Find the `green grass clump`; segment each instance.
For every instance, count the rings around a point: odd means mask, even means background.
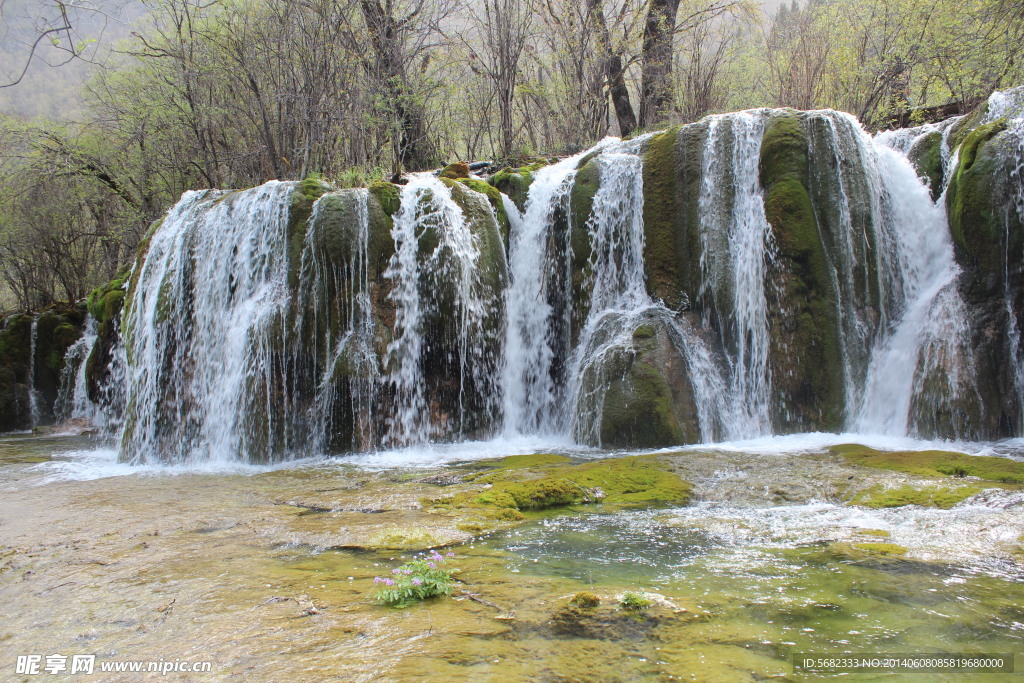
[[[924,476],[961,477],[973,477],[989,481],[1008,483],[1024,483],[1024,463],[1000,457],[982,456],[973,456],[961,453],[941,451],[916,451],[896,452],[880,451],[854,444],[830,447],[830,452],[855,465],[902,472]]]
[[[654,601],[641,592],[626,592],[621,597],[619,601],[619,606],[625,610],[636,611],[643,611],[653,606]]]
[[[881,508],[892,508],[913,505],[932,508],[947,509],[980,492],[982,488],[966,486],[952,488],[939,486],[931,486],[920,488],[908,485],[897,488],[885,489],[881,487],[875,487],[864,492],[854,499],[854,504],[876,509]]]

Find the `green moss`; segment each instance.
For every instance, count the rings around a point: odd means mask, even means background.
[[[369,185],[368,189],[372,196],[375,197],[381,207],[387,216],[391,217],[399,211],[401,204],[400,188],[392,183],[381,181],[375,181]]]
[[[854,465],[902,472],[924,476],[939,477],[972,477],[988,481],[1008,483],[1024,483],[1024,463],[1004,458],[987,456],[973,456],[961,453],[941,451],[917,451],[897,452],[879,451],[855,444],[830,447],[828,451]]]
[[[310,177],[297,183],[291,196],[291,200],[288,225],[289,255],[289,283],[291,287],[297,287],[303,246],[306,231],[313,207],[317,199],[331,190],[331,187],[318,178]]]
[[[888,543],[856,543],[852,546],[859,550],[885,555],[901,555],[906,554],[907,550],[905,547],[896,544]]]
[[[470,175],[470,169],[468,163],[459,161],[448,165],[441,171],[440,176],[443,179],[468,179]]]
[[[997,196],[997,176],[1002,171],[999,155],[986,144],[1006,127],[1001,121],[981,126],[970,132],[959,148],[960,162],[949,184],[946,200],[951,234],[958,249],[958,255],[967,257],[969,267],[981,269],[983,281],[990,274],[1001,275],[1003,268],[1003,233],[998,213],[1002,208],[1003,198]],[[994,281],[990,286],[999,287]]]
[[[619,601],[620,607],[626,610],[635,611],[642,611],[647,609],[654,605],[654,601],[648,597],[643,593],[627,592],[622,595]]]
[[[918,175],[926,181],[931,191],[933,200],[937,199],[942,192],[944,177],[944,170],[942,154],[942,134],[937,131],[925,136],[915,144],[908,154],[908,158],[914,166]]]
[[[675,240],[676,192],[675,151],[678,129],[672,129],[652,137],[648,142],[644,157],[643,174],[644,202],[644,258],[649,290],[652,296],[662,299],[671,307],[677,307],[679,296],[677,265],[675,255]]]
[[[852,502],[857,505],[872,508],[892,508],[913,505],[933,508],[948,509],[974,495],[981,492],[982,488],[967,486],[946,487],[938,486],[930,486],[919,488],[910,485],[906,485],[901,487],[888,489],[881,487],[874,487],[858,495]]]
[[[671,389],[659,369],[645,362],[639,361],[633,363],[625,376],[612,380],[605,394],[600,431],[602,445],[647,448],[652,448],[684,443],[686,439],[675,415]]]
[[[689,500],[691,485],[666,469],[662,463],[648,456],[613,459],[574,465],[561,456],[541,454],[534,456],[513,456],[496,462],[494,468],[476,477],[475,483],[489,485],[487,489],[462,492],[450,497],[423,500],[424,504],[445,509],[474,509],[496,518],[514,521],[522,518],[521,512],[571,505],[600,502],[629,505],[662,502],[684,504]]]
[[[639,340],[654,338],[656,332],[655,328],[651,325],[641,325],[636,328],[633,333],[633,340]]]
[[[794,114],[783,114],[773,118],[765,129],[760,156],[760,179],[765,191],[765,214],[772,228],[779,257],[774,264],[770,325],[772,352],[770,356],[774,388],[779,397],[777,412],[779,417],[801,429],[838,430],[844,417],[844,385],[839,327],[834,304],[835,295],[830,266],[807,187],[808,163],[808,138],[800,119]]]
[[[492,185],[480,179],[473,179],[465,178],[458,181],[467,187],[486,196],[494,211],[503,240],[507,248],[510,230],[510,223],[500,191]]]
[[[428,530],[422,527],[414,526],[406,527],[394,525],[389,527],[372,537],[367,546],[368,548],[389,549],[419,550],[434,547],[438,544],[437,538]]]
[[[573,595],[569,602],[570,605],[586,609],[597,607],[600,603],[600,598],[595,594],[585,591],[580,591]]]
[[[861,535],[879,538],[888,538],[892,535],[889,531],[878,529],[864,529],[856,532]]]

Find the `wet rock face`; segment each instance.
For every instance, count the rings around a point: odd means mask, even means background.
[[[80,338],[85,312],[76,306],[52,306],[37,315],[25,314],[8,317],[0,331],[0,432],[28,429],[37,425],[51,424],[54,419],[54,405],[57,401],[66,351]],[[30,387],[34,389],[37,414],[33,420]],[[33,325],[35,325],[35,342],[33,350]]]
[[[1013,369],[1020,366],[1023,356],[1019,343],[1020,325],[1024,315],[1024,226],[1019,208],[1021,192],[1019,132],[1008,130],[1005,117],[984,124],[983,111],[967,117],[950,137],[959,162],[952,168],[945,201],[957,260],[963,271],[960,281],[960,291],[972,315],[974,359],[980,396],[977,433],[992,437],[1004,437],[1019,434],[1021,427],[1021,385]]]
[[[771,371],[775,393],[774,423],[787,425],[787,431],[839,430],[844,416],[844,381],[833,282],[829,274],[830,266],[807,184],[809,169],[808,139],[804,123],[794,113],[774,117],[766,128],[761,148],[760,179],[763,188],[766,216],[772,227],[777,253],[769,276],[773,286],[768,289],[770,299]]]
[[[608,353],[611,357],[585,375],[585,382],[590,384],[585,393],[604,394],[600,404],[600,423],[597,430],[601,446],[651,448],[674,444],[698,443],[701,437],[688,366],[670,338],[670,332],[664,324],[652,321],[635,328],[632,339]]]

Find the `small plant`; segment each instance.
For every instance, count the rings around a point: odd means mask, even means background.
[[[426,558],[413,560],[393,570],[391,577],[375,577],[374,583],[381,586],[372,597],[380,604],[398,608],[403,608],[423,600],[442,595],[449,595],[452,591],[452,570],[439,568],[448,559],[454,557],[454,553],[448,553],[446,558],[433,549]]]
[[[600,604],[600,598],[594,594],[586,591],[582,591],[577,593],[570,599],[569,604],[577,607],[586,608],[594,608]]]
[[[619,603],[620,607],[627,610],[636,611],[642,611],[647,609],[653,605],[654,601],[648,597],[644,593],[626,592],[621,597]]]

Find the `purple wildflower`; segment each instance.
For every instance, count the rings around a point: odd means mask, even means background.
[[[445,555],[450,558],[451,558],[455,556],[454,552],[449,552]]]
[[[403,572],[404,574],[409,575],[413,573],[414,572],[410,569],[407,569],[403,570]]]
[[[400,573],[401,570],[397,568],[396,568],[392,570],[392,574],[396,574]]]
[[[374,579],[374,583],[378,584],[386,582],[384,581],[386,580],[380,577],[375,577]]]
[[[436,564],[433,562],[429,562],[428,565],[431,569],[436,569]]]
[[[414,578],[413,580],[412,578],[412,584],[418,586],[422,584],[422,580],[418,578]]]
[[[389,586],[393,586],[395,584],[394,580],[393,580],[389,578],[385,578],[382,582],[387,585]]]

